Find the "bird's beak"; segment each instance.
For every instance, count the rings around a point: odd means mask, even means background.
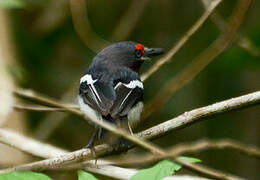
[[[150,58],[158,56],[164,53],[164,50],[161,48],[145,48],[145,53],[143,57],[146,59],[150,59]]]

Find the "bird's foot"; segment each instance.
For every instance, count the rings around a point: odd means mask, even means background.
[[[90,143],[83,148],[88,149],[90,149],[92,155],[95,160],[95,164],[97,164],[97,157],[95,149],[93,145],[94,144],[90,144]]]

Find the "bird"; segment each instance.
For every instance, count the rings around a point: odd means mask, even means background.
[[[132,129],[139,122],[144,105],[143,100],[144,87],[139,75],[142,64],[153,57],[160,55],[164,52],[162,48],[146,48],[143,44],[131,41],[113,43],[102,50],[94,57],[90,66],[85,74],[80,79],[78,102],[81,111],[91,118],[95,118],[99,120],[107,122],[120,127],[132,134]],[[97,140],[109,139],[105,137],[113,136],[108,131],[96,125],[95,130],[86,148],[93,148],[93,147]],[[111,138],[109,142],[113,141],[118,146],[130,146],[129,142],[121,138]]]

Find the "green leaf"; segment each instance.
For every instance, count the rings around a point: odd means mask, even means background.
[[[24,8],[25,6],[25,2],[22,0],[0,0],[0,7],[9,8]]]
[[[98,180],[96,177],[89,173],[81,170],[79,170],[78,173],[78,180]]]
[[[0,180],[51,180],[51,178],[41,173],[38,173],[30,171],[15,171],[13,172],[0,175]]]
[[[181,167],[180,165],[173,162],[169,160],[164,160],[158,163],[154,166],[150,168],[141,170],[133,176],[132,175],[131,180],[142,180],[146,179],[153,180],[159,180],[163,179],[163,178],[171,175],[176,171],[178,171]]]
[[[203,162],[201,160],[196,158],[190,157],[181,156],[180,159],[186,162],[191,163],[196,163]]]

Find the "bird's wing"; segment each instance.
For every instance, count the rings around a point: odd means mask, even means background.
[[[80,82],[80,86],[79,93],[81,98],[83,99],[84,103],[88,104],[89,106],[98,112],[105,116],[109,113],[114,101],[115,101],[116,97],[115,90],[114,92],[113,86],[113,82],[105,82],[98,78],[92,78],[94,77],[90,74],[86,74],[81,78]]]
[[[102,81],[101,79],[95,78],[91,75],[87,74],[81,78],[80,91],[80,95],[83,99],[85,103],[98,112],[105,116],[109,114],[114,118],[118,118],[119,116],[123,116],[127,115],[131,108],[138,102],[142,100],[143,94],[143,85],[137,73],[128,69],[125,69],[120,71],[115,78],[112,78],[108,81]]]
[[[133,72],[129,72],[127,76],[124,77],[119,79],[119,81],[115,84],[114,89],[116,94],[116,98],[114,102],[110,112],[111,116],[115,118],[119,116],[124,116],[128,114],[128,113],[134,105],[138,102],[142,100],[143,96],[143,85],[137,73]]]

